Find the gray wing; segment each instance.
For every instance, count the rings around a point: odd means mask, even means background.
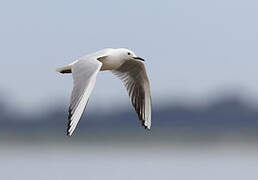
[[[120,78],[125,86],[127,90],[132,103],[137,113],[139,118],[142,122],[142,125],[146,128],[150,129],[151,125],[151,98],[149,81],[146,72],[144,65],[144,64],[138,61],[132,60],[130,60],[125,62],[122,66],[117,69],[112,71],[112,72]]]
[[[67,135],[71,136],[77,125],[80,119],[87,104],[90,95],[92,91],[95,84],[96,77],[102,65],[102,63],[96,60],[96,57],[89,57],[87,58],[83,58],[79,60],[72,64],[72,72],[74,85],[71,98],[69,109],[68,124],[67,131]]]

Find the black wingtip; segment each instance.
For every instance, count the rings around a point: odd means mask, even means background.
[[[147,128],[149,127],[145,125],[145,120],[144,120],[141,118],[138,119],[141,121],[141,125],[143,126],[145,130],[150,130],[150,128]]]
[[[72,137],[71,136],[68,131],[66,134],[68,137]]]
[[[63,74],[68,74],[73,72],[69,69],[70,70],[63,70],[59,72]]]
[[[69,131],[71,126],[69,125],[66,130],[66,135],[70,137],[72,136],[72,133],[71,135]]]
[[[66,130],[66,135],[70,137],[71,137],[71,135],[69,131],[71,127],[71,123],[72,111],[70,107],[69,106],[68,115],[68,122]]]

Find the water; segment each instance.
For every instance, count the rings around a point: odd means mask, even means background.
[[[24,143],[2,143],[0,153],[1,164],[0,162],[1,179],[16,180],[16,179],[23,180],[35,179],[40,180],[57,180],[86,179],[109,179],[114,180],[147,179],[152,180],[161,179],[195,179],[202,180],[232,179],[237,180],[258,178],[258,146],[248,143],[233,143],[231,144],[225,143],[213,145],[213,144],[206,145],[200,144],[191,145],[174,143],[169,145],[165,143],[152,143],[146,144],[128,143],[76,143],[72,144],[58,143]]]

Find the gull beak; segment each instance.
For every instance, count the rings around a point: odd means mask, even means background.
[[[143,58],[139,57],[134,57],[134,59],[141,60],[141,61],[145,61]]]

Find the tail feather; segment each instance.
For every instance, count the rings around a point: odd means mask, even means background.
[[[72,73],[71,66],[72,65],[66,65],[68,66],[62,67],[55,69],[56,72],[63,73],[63,74],[66,73]]]

